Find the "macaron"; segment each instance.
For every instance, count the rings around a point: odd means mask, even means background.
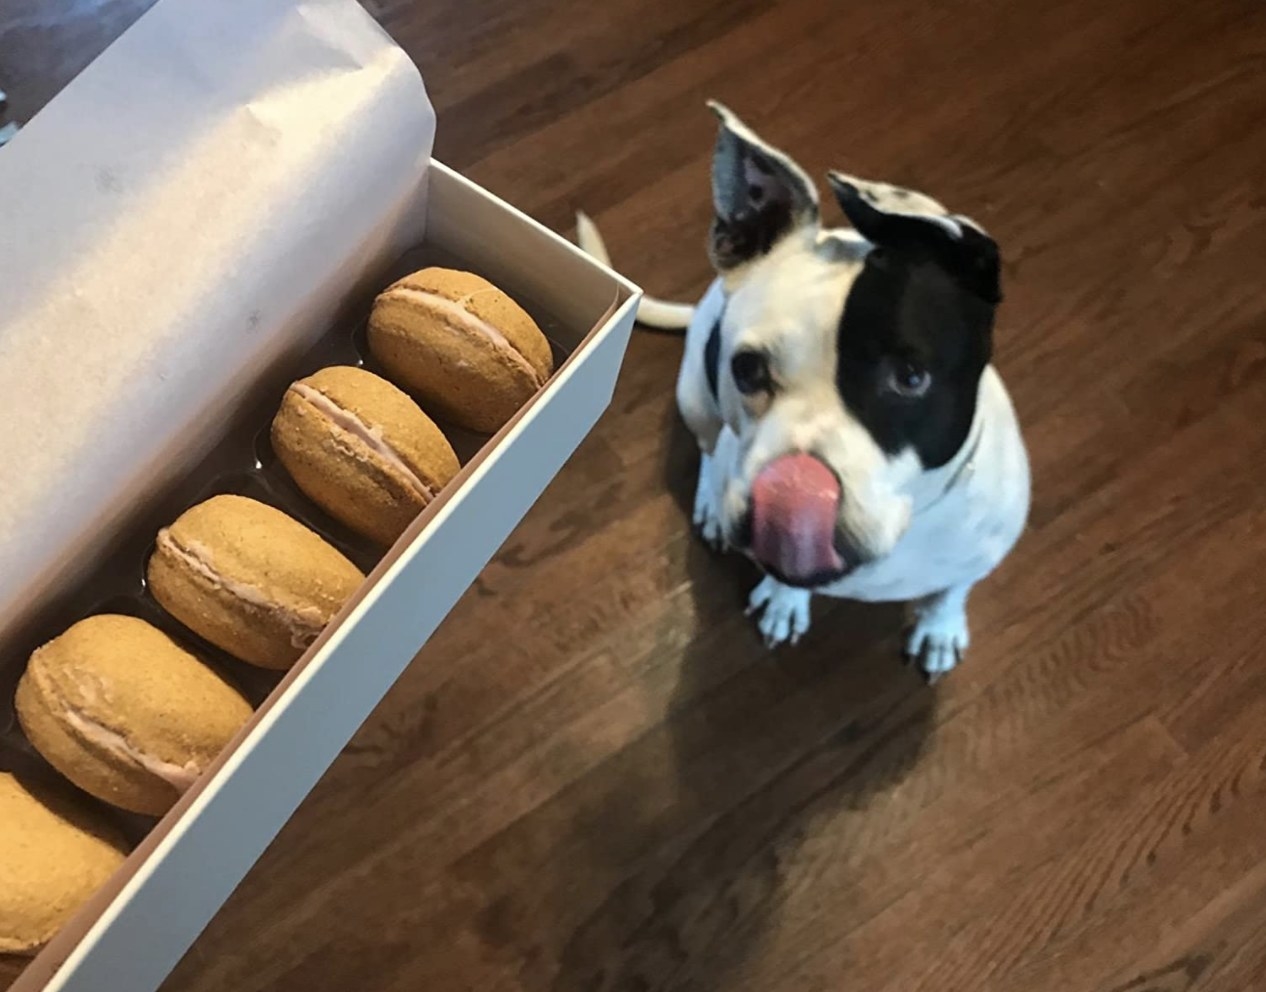
[[[368,323],[368,342],[371,353],[392,380],[417,395],[426,410],[443,419],[477,432],[492,433],[501,428],[545,383],[554,370],[549,342],[529,314],[506,294],[484,278],[469,272],[433,267],[416,272],[392,284],[377,297]]]
[[[38,951],[125,861],[127,850],[123,838],[99,812],[82,803],[68,788],[19,778],[8,772],[0,772],[0,954],[32,955]]]
[[[15,702],[20,724],[31,744],[56,770],[89,794],[126,810],[156,816],[164,814],[196,780],[253,713],[249,702],[213,669],[161,631],[137,617],[107,614],[84,619],[33,653],[16,691]]]
[[[439,428],[408,396],[386,380],[360,368],[335,365],[291,384],[271,427],[273,451],[300,489],[326,512],[360,534],[382,545],[391,545],[455,475],[460,467],[456,454]]]
[[[149,589],[160,605],[190,630],[241,660],[268,669],[286,669],[295,663],[363,582],[365,576],[344,556],[311,530],[278,510],[248,497],[222,494],[192,507],[159,533],[147,570]]]

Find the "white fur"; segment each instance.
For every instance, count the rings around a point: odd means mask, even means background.
[[[847,286],[835,285],[816,270],[822,257],[855,251],[859,238],[851,230],[822,233],[811,254],[790,260],[782,270],[747,285],[727,303],[724,279],[716,278],[691,312],[677,385],[678,409],[697,440],[702,453],[693,520],[703,539],[717,550],[728,547],[727,533],[745,506],[752,479],[770,455],[814,444],[840,476],[848,495],[845,523],[878,557],[845,577],[811,593],[859,601],[911,601],[912,630],[906,648],[930,676],[941,676],[960,660],[969,643],[965,605],[969,589],[995,569],[1018,540],[1028,513],[1030,485],[1028,460],[1011,400],[994,367],[987,367],[980,381],[975,421],[959,455],[935,471],[922,471],[912,453],[889,460],[843,407],[833,384],[834,363],[822,351],[803,352],[801,365],[786,371],[794,383],[779,406],[758,418],[748,417],[726,374],[719,376],[721,404],[714,403],[705,372],[705,346],[714,324],[724,311],[721,363],[724,370],[737,339],[749,345],[821,316],[842,299]],[[767,576],[751,595],[748,612],[758,613],[760,631],[770,647],[798,641],[809,628],[811,591],[793,588]],[[721,411],[728,408],[734,427]]]
[[[767,645],[772,648],[784,643],[795,644],[809,630],[811,591],[789,587],[767,576],[753,591],[749,598],[748,615],[758,615],[758,625]]]
[[[953,586],[942,592],[911,603],[908,609],[910,627],[905,650],[908,659],[918,659],[930,677],[934,679],[949,671],[960,661],[970,642],[966,611],[966,601],[971,587],[967,584]]]
[[[702,455],[693,516],[703,540],[722,550],[749,505],[753,479],[772,459],[793,451],[812,451],[836,472],[844,494],[839,525],[869,560],[840,579],[810,592],[766,576],[748,602],[768,645],[795,643],[809,628],[812,594],[867,601],[907,601],[912,626],[905,650],[934,678],[957,665],[970,641],[965,606],[972,586],[991,573],[1016,544],[1028,516],[1030,484],[1028,460],[1012,403],[998,374],[991,365],[981,375],[974,420],[964,444],[948,464],[926,471],[913,451],[888,456],[845,406],[835,380],[839,312],[871,246],[852,229],[822,230],[814,211],[761,257],[721,272],[694,307],[645,299],[638,317],[656,327],[688,326],[676,391],[679,411],[698,443]],[[959,238],[970,221],[921,193],[836,174],[832,178],[854,184],[877,209],[926,219]],[[775,389],[756,398],[740,395],[728,370],[736,349],[756,348],[771,356]],[[728,131],[786,168],[792,181],[807,184],[798,201],[817,203],[816,189],[793,161],[758,138],[726,109],[714,106]],[[587,217],[578,215],[579,245],[604,262],[609,261],[600,233]],[[709,387],[706,362],[707,341],[720,322],[717,395]]]
[[[712,464],[713,456],[707,452],[701,452],[701,460],[696,489],[693,511],[693,522],[702,539],[716,551],[728,550],[729,544],[720,514],[716,488],[717,480]]]
[[[911,452],[890,460],[844,408],[833,383],[834,365],[824,354],[811,350],[780,391],[785,397],[758,418],[748,418],[725,373],[719,376],[720,410],[710,394],[704,369],[705,343],[726,302],[722,279],[716,279],[699,302],[688,330],[677,388],[679,409],[703,450],[694,520],[708,542],[718,546],[744,511],[752,480],[768,458],[788,450],[816,449],[839,474],[847,494],[844,524],[877,558],[813,593],[865,601],[921,601],[909,647],[931,676],[945,673],[960,659],[968,644],[965,606],[967,590],[995,569],[1018,540],[1028,514],[1030,482],[1028,461],[1014,409],[1000,377],[991,365],[981,377],[974,423],[958,455],[942,468],[924,472]],[[766,577],[753,595],[751,609],[763,610],[759,628],[770,646],[797,641],[809,627],[808,593]],[[778,321],[764,325],[759,316],[766,305],[784,317],[791,308],[777,303],[790,298],[776,278],[761,291],[762,304],[726,312],[722,336],[722,370],[737,339],[746,343],[777,333]],[[794,307],[814,308],[809,276]],[[813,264],[799,261],[798,272],[807,276]]]
[[[761,349],[775,356],[773,372],[777,385],[773,399],[749,400],[738,393],[729,374],[719,376],[719,412],[730,433],[724,459],[727,476],[722,496],[723,518],[729,525],[746,507],[753,480],[770,461],[790,451],[813,451],[833,469],[848,497],[843,503],[841,526],[868,556],[886,556],[909,523],[911,504],[903,491],[919,469],[914,456],[888,457],[842,402],[835,380],[836,329],[847,292],[860,270],[865,251],[855,245],[854,254],[842,258],[838,243],[819,239],[813,229],[804,236],[788,236],[755,266],[725,280],[730,286],[721,325],[720,367],[724,373],[736,349]],[[678,395],[691,407],[712,397],[690,396],[691,384],[679,383]],[[694,373],[683,365],[682,377]]]
[[[1012,404],[1000,377],[990,365],[981,378],[975,423],[958,456],[938,470],[917,473],[900,491],[911,509],[907,524],[886,554],[833,583],[813,591],[818,594],[870,602],[919,600],[956,586],[975,584],[994,570],[1017,542],[1027,518],[1030,487],[1028,462]],[[700,467],[710,481],[699,485],[717,500],[711,510],[702,512],[708,519],[732,523],[745,501],[726,503],[725,496],[741,491],[749,474],[742,472],[738,436],[723,426],[711,456]]]

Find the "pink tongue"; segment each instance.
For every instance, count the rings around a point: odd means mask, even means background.
[[[807,580],[822,574],[842,571],[845,564],[834,544],[841,494],[838,478],[818,459],[808,454],[794,454],[778,458],[761,471],[752,485],[752,552],[756,560],[790,581]]]

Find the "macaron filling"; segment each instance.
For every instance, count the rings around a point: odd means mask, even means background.
[[[395,286],[384,292],[383,297],[392,298],[410,299],[445,315],[457,326],[481,336],[490,341],[497,350],[526,373],[537,387],[543,386],[546,379],[506,337],[499,329],[466,309],[463,304],[470,296],[463,297],[455,301],[435,293],[403,286]]]
[[[181,765],[160,758],[136,747],[121,733],[101,723],[64,698],[40,661],[40,652],[36,652],[27,671],[39,695],[49,708],[59,710],[66,725],[84,742],[102,751],[112,754],[168,783],[180,794],[187,790],[201,773],[202,769],[192,760]],[[84,672],[77,677],[73,671],[67,674],[75,681],[79,694],[94,698],[100,697],[103,687],[98,677]]]
[[[317,607],[307,606],[290,607],[277,602],[256,586],[225,577],[215,567],[212,553],[205,546],[191,541],[188,546],[182,546],[173,536],[169,528],[165,528],[157,535],[157,548],[180,561],[211,586],[246,604],[279,620],[289,630],[291,646],[302,651],[312,644],[331,618]]]
[[[80,738],[98,748],[122,758],[172,786],[179,794],[183,794],[197,779],[203,770],[191,760],[182,765],[164,760],[137,748],[128,742],[125,736],[94,720],[67,704],[63,703],[62,710],[66,722]]]
[[[390,466],[404,482],[428,503],[436,496],[433,487],[426,483],[385,439],[381,428],[370,425],[352,412],[341,406],[319,390],[299,382],[291,385],[290,390],[309,404],[329,421],[334,428],[353,437]]]

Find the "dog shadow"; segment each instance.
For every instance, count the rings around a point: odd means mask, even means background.
[[[815,600],[814,626],[800,646],[768,652],[742,607],[759,574],[736,555],[716,556],[694,539],[681,543],[679,564],[688,578],[695,623],[683,646],[680,616],[668,610],[658,642],[680,667],[667,718],[639,744],[646,753],[613,771],[624,778],[613,788],[601,830],[590,830],[572,871],[622,875],[622,880],[570,936],[558,962],[553,992],[704,992],[734,988],[776,929],[789,888],[813,876],[812,860],[847,850],[849,836],[861,832],[870,807],[894,789],[920,760],[934,722],[935,695],[917,674],[899,663],[900,608]],[[697,463],[695,443],[673,417],[665,475],[689,525]]]

